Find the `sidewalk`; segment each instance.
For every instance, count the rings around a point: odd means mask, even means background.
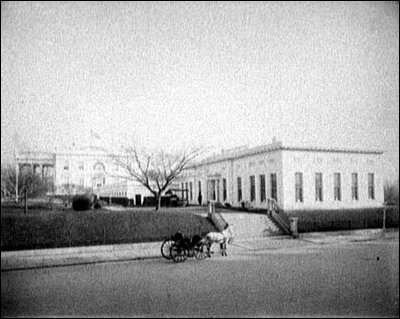
[[[160,249],[162,242],[115,245],[84,247],[33,250],[6,252],[1,252],[1,271],[28,269],[46,267],[51,267],[84,264],[133,260],[153,258],[162,258]],[[295,239],[289,236],[279,236],[263,238],[235,239],[232,245],[227,246],[233,254],[264,250],[278,250],[289,249],[326,244],[343,244],[360,241],[387,240],[399,240],[399,229],[387,229],[384,234],[382,229],[366,229],[362,230],[331,232],[307,233],[300,233],[299,238]]]

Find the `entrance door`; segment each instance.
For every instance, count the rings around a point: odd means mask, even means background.
[[[216,180],[215,180],[212,179],[207,181],[207,199],[210,200],[215,201],[216,199]]]
[[[135,197],[136,206],[141,206],[141,202],[142,204],[141,200],[141,196],[140,194],[136,194]]]

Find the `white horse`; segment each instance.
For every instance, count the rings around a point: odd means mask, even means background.
[[[227,256],[226,247],[226,243],[232,243],[233,241],[234,234],[232,228],[227,224],[222,232],[210,232],[206,235],[207,243],[208,255],[210,258],[210,253],[211,245],[214,243],[218,243],[220,246],[221,255],[223,256]]]

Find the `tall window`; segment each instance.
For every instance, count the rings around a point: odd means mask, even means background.
[[[352,199],[354,200],[358,200],[358,174],[356,173],[352,173],[352,184],[351,188],[352,194]]]
[[[296,202],[303,202],[303,182],[302,173],[298,173],[295,173],[295,196]]]
[[[191,202],[193,198],[193,192],[192,194],[193,188],[193,184],[191,181],[189,184],[189,190],[190,198]]]
[[[224,177],[222,181],[223,185],[223,201],[226,201],[227,199],[227,185],[226,180]]]
[[[82,171],[84,170],[84,164],[85,163],[81,162],[79,164],[79,170]]]
[[[276,200],[277,202],[277,180],[276,173],[272,173],[271,175],[270,173],[270,180],[271,194],[271,198]]]
[[[315,176],[315,192],[316,190],[315,196],[315,200],[318,201],[323,201],[323,184],[322,173],[316,173]]]
[[[253,175],[254,176],[250,176],[250,201],[255,201],[255,176]]]
[[[241,177],[238,177],[237,180],[237,188],[238,202],[242,201],[242,182]]]
[[[260,200],[261,202],[265,202],[266,200],[265,183],[265,175],[261,175],[259,176],[260,180]]]
[[[185,183],[185,199],[188,200],[188,183]]]
[[[181,190],[182,199],[184,199],[184,184],[182,181],[181,186],[182,192]]]
[[[339,173],[334,173],[334,200],[336,200],[340,201],[341,199],[341,174]]]
[[[201,189],[201,181],[199,181],[198,184],[198,190],[200,196],[202,192]]]
[[[374,174],[372,173],[368,173],[368,198],[371,199],[375,199],[374,192]]]

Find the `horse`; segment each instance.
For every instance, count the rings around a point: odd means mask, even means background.
[[[223,231],[219,232],[210,232],[206,235],[207,245],[207,253],[208,257],[211,257],[210,254],[211,245],[214,243],[218,243],[220,246],[220,251],[222,256],[227,256],[226,247],[227,242],[232,244],[233,240],[234,234],[232,229],[227,223]]]

